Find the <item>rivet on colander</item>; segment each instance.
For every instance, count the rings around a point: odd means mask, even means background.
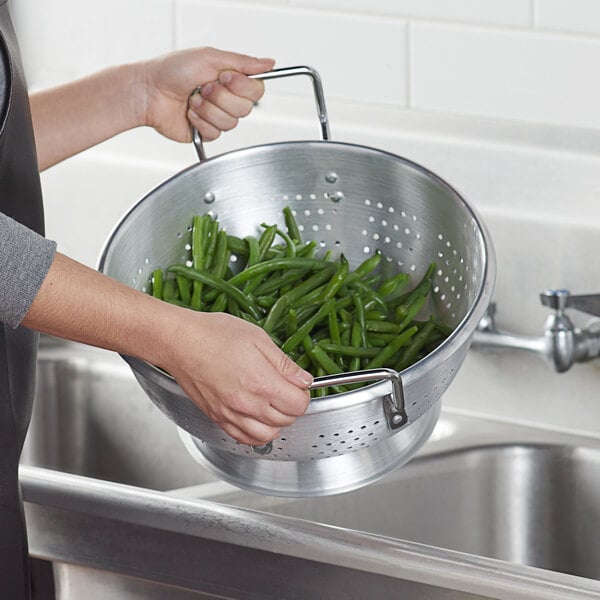
[[[251,446],[253,451],[258,454],[260,455],[264,455],[269,454],[272,450],[273,446],[272,442],[268,442],[267,444],[260,446]]]
[[[344,194],[342,191],[338,191],[328,195],[329,199],[334,202],[338,203],[344,199]]]
[[[338,177],[337,173],[333,172],[330,172],[326,174],[325,179],[328,183],[333,183],[337,182],[338,178]]]
[[[214,202],[215,200],[215,194],[212,192],[208,192],[204,195],[203,199],[206,204],[210,204]]]

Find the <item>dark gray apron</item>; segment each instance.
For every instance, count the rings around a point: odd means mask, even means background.
[[[28,552],[18,478],[18,462],[29,423],[34,393],[37,344],[37,334],[21,326],[14,330],[0,323],[0,599],[20,600],[29,598],[29,581]],[[0,50],[9,69],[9,77],[5,85],[9,98],[0,104],[3,110],[0,116],[0,211],[43,235],[43,217],[39,176],[26,86],[21,65],[19,52],[9,13],[7,0],[0,0]]]

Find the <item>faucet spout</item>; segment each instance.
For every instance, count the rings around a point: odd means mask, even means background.
[[[600,316],[600,295],[573,296],[566,290],[554,290],[541,293],[541,303],[555,310],[546,321],[544,335],[535,337],[515,335],[498,329],[495,321],[496,305],[491,303],[473,335],[472,347],[485,347],[508,348],[533,352],[552,364],[557,372],[567,371],[575,363],[586,362],[600,356],[600,329],[591,327],[586,330],[577,329],[565,312],[566,307],[574,308]]]

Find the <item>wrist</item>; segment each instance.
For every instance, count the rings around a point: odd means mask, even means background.
[[[127,107],[129,114],[128,119],[131,124],[131,128],[139,127],[148,125],[148,113],[149,109],[148,94],[147,62],[140,62],[138,63],[127,64],[119,67],[122,71],[123,90],[124,94],[122,106]]]

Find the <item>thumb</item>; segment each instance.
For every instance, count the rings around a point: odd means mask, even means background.
[[[303,369],[284,353],[268,336],[265,344],[261,344],[260,350],[267,360],[279,373],[282,377],[292,384],[302,389],[308,389],[312,383],[314,378],[310,373]]]
[[[279,371],[283,377],[293,384],[303,389],[308,389],[312,383],[314,379],[312,375],[298,365],[282,352],[279,365]]]
[[[275,64],[275,60],[268,58],[259,58],[249,57],[241,57],[242,59],[238,67],[239,71],[247,75],[251,75],[263,73],[271,70]]]

